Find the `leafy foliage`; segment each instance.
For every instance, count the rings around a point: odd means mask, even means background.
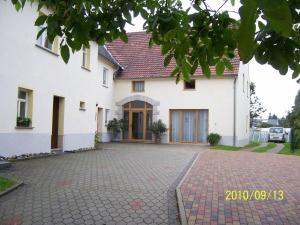
[[[109,121],[108,122],[106,126],[108,131],[112,132],[113,134],[120,133],[121,131],[121,124],[120,120],[119,120],[115,118]]]
[[[162,120],[159,119],[158,121],[152,123],[149,128],[152,133],[154,134],[155,138],[155,142],[159,142],[157,141],[162,137],[160,136],[168,130],[166,124],[163,123]]]
[[[219,134],[215,133],[210,133],[207,137],[207,141],[209,142],[211,146],[214,146],[218,144],[221,139],[221,136]]]
[[[119,38],[125,42],[129,41],[124,28],[127,23],[132,24],[132,18],[141,15],[145,21],[144,26],[145,31],[152,34],[149,44],[150,48],[154,44],[160,45],[162,54],[166,57],[163,65],[167,66],[171,60],[176,61],[176,66],[170,76],[175,76],[177,81],[181,79],[189,80],[199,66],[207,77],[211,76],[210,66],[216,66],[217,75],[222,75],[225,69],[233,70],[230,61],[235,55],[237,47],[242,61],[247,64],[254,56],[259,63],[264,64],[268,63],[282,74],[286,74],[289,68],[293,71],[293,77],[297,77],[300,72],[300,4],[299,0],[241,0],[241,7],[238,12],[241,18],[239,21],[231,17],[228,11],[220,10],[229,0],[225,0],[218,9],[212,9],[205,0],[194,0],[191,7],[196,11],[191,13],[191,8],[183,9],[180,0],[133,0],[121,1],[97,0],[93,1],[87,0],[78,1],[74,0],[63,1],[59,0],[37,0],[38,10],[44,7],[51,9],[51,13],[47,16],[41,15],[36,19],[35,26],[45,26],[38,35],[45,31],[50,42],[57,36],[61,37],[61,56],[66,63],[70,58],[69,47],[74,52],[79,51],[84,46],[88,47],[91,39],[101,45]],[[17,11],[26,5],[27,0],[11,0]],[[235,4],[235,0],[230,0],[231,4]]]
[[[22,127],[29,127],[31,123],[31,119],[27,117],[17,117],[17,126]]]
[[[252,128],[255,119],[259,117],[260,115],[266,111],[266,109],[264,109],[259,99],[256,95],[255,86],[256,88],[255,83],[251,82],[250,85],[250,125]]]

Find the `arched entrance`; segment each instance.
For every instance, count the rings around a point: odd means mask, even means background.
[[[153,107],[152,105],[148,103],[143,101],[136,100],[127,103],[123,105],[123,113],[124,127],[123,138],[124,140],[135,141],[151,141],[152,139],[152,133],[149,129],[153,119]]]

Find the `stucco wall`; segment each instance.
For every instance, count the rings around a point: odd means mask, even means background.
[[[82,62],[82,52],[71,55],[69,63],[67,65],[62,61],[61,57],[50,53],[36,46],[36,42],[37,28],[33,25],[38,13],[27,4],[21,12],[17,13],[10,2],[0,1],[0,27],[2,31],[0,38],[0,46],[1,50],[0,59],[1,63],[0,76],[0,94],[2,97],[2,106],[0,112],[0,155],[9,155],[26,153],[31,152],[49,152],[52,123],[53,96],[56,95],[64,98],[64,128],[63,132],[66,138],[62,148],[68,149],[93,147],[94,143],[94,137],[96,122],[95,115],[97,110],[96,103],[98,103],[98,107],[112,109],[113,75],[113,67],[109,64],[105,65],[109,71],[109,81],[108,88],[102,86],[102,65],[98,56],[98,47],[96,43],[91,42],[90,50],[91,54],[90,59],[90,71],[81,68]],[[33,91],[33,108],[32,123],[33,129],[15,129],[16,124],[18,87],[29,89]],[[79,102],[84,100],[86,107],[86,111],[79,111]],[[76,140],[75,144],[70,140]]]
[[[249,68],[248,64],[246,65],[245,65],[241,63],[240,65],[239,74],[237,81],[236,103],[236,145],[239,146],[243,146],[249,143],[250,127],[250,93],[250,87]]]
[[[176,84],[174,78],[145,79],[145,91],[137,93],[133,92],[130,80],[121,80],[119,79],[115,81],[115,86],[114,99],[116,103],[129,96],[134,96],[139,95],[148,97],[159,103],[157,119],[162,119],[167,125],[169,128],[169,109],[209,109],[209,132],[216,132],[222,135],[223,138],[221,143],[226,144],[232,144],[233,136],[233,77],[229,77],[225,78],[213,78],[209,80],[205,78],[200,78],[196,79],[196,90],[184,90],[183,82]],[[115,106],[115,116],[119,116],[120,107]],[[163,142],[168,142],[169,132],[163,138]]]

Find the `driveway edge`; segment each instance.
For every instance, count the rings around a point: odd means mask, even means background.
[[[180,219],[182,225],[187,225],[187,218],[185,212],[184,205],[180,188],[185,179],[194,165],[198,159],[201,153],[204,153],[202,152],[198,152],[197,156],[195,158],[190,167],[185,174],[176,188],[176,194],[178,207],[179,211],[179,215]]]
[[[25,183],[22,182],[24,181],[17,181],[16,184],[13,185],[13,186],[2,192],[0,192],[0,198],[16,189]]]

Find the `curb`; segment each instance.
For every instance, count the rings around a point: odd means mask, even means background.
[[[184,205],[180,188],[182,184],[198,159],[199,157],[203,152],[198,152],[198,153],[190,167],[185,174],[176,188],[176,194],[178,207],[179,211],[179,215],[180,219],[182,225],[186,225],[188,224],[187,219],[185,212]]]
[[[0,192],[0,198],[16,189],[24,184],[24,182],[22,181],[17,181],[16,184],[2,192]]]

